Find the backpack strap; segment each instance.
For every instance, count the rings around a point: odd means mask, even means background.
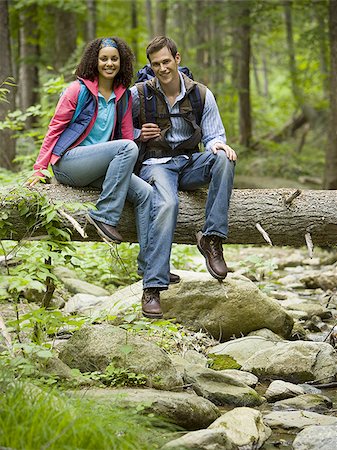
[[[201,121],[204,107],[205,98],[202,100],[199,87],[195,86],[188,95],[191,105],[193,113],[194,113],[197,125],[200,126]]]
[[[116,115],[117,113],[116,122],[114,135],[114,139],[122,139],[122,121],[125,114],[127,110],[130,97],[131,94],[129,89],[127,89],[118,101],[116,107]]]
[[[146,82],[143,83],[144,100],[145,112],[146,122],[149,123],[156,123],[157,111],[156,97],[153,93],[149,92],[149,90]]]

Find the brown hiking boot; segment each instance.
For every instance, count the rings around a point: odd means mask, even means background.
[[[198,249],[205,258],[206,262],[206,266],[209,272],[214,278],[219,279],[223,279],[227,277],[228,269],[226,263],[223,256],[222,238],[216,235],[208,235],[204,236],[201,231],[196,234],[197,244]]]
[[[154,319],[159,319],[163,317],[163,315],[160,304],[160,294],[158,288],[146,288],[143,290],[142,301],[142,306],[143,316]]]
[[[105,239],[105,240],[113,242],[117,244],[121,243],[123,240],[122,236],[120,234],[115,227],[97,220],[92,217],[88,214],[86,216],[87,221],[95,227],[99,235]]]

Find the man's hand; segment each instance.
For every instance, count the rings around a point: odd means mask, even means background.
[[[142,125],[141,131],[140,138],[142,142],[146,142],[150,139],[156,138],[160,136],[160,129],[157,124],[151,123],[146,123]]]
[[[220,142],[218,142],[211,147],[211,151],[215,154],[219,152],[217,151],[224,150],[229,160],[234,161],[238,160],[237,159],[237,156],[235,151],[228,145]]]

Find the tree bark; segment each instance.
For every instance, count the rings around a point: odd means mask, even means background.
[[[20,39],[19,51],[20,55],[19,78],[19,106],[24,111],[29,107],[36,104],[38,100],[39,77],[38,72],[39,50],[38,44],[37,5],[31,5],[20,12],[20,33],[19,31]],[[25,125],[27,129],[31,128],[34,122],[34,118],[30,116],[27,120]]]
[[[160,35],[166,35],[166,24],[168,8],[168,4],[167,0],[157,0],[156,3],[156,10],[155,31],[155,35],[159,36]]]
[[[308,190],[300,191],[293,189],[277,189],[271,190],[259,189],[233,190],[229,213],[229,234],[227,243],[234,244],[266,244],[266,240],[263,236],[263,232],[267,233],[273,245],[306,246],[306,240],[312,240],[314,246],[334,246],[337,242],[337,191]],[[206,190],[202,189],[194,192],[179,192],[180,207],[174,243],[195,244],[195,233],[203,228],[204,220],[204,210],[207,194]],[[9,213],[8,221],[14,224],[10,233],[5,238],[18,240],[30,236],[26,221],[20,217],[17,211],[17,205],[23,200],[32,213],[35,207],[36,201],[27,189],[24,195],[12,192],[6,201],[4,195],[4,189],[0,197],[1,211]],[[60,202],[71,203],[97,202],[99,191],[84,189],[77,189],[64,186],[63,185],[37,185],[33,190],[46,197],[55,204]],[[137,242],[134,216],[132,206],[127,202],[118,228],[126,241],[131,242]],[[84,209],[70,213],[81,225],[85,226],[85,213]],[[100,239],[92,225],[87,227],[88,240],[96,241]],[[39,228],[34,231],[34,236],[40,236],[46,233],[43,228]],[[77,240],[83,240],[75,230],[72,239]],[[64,226],[72,228],[71,224],[64,218]]]
[[[1,44],[0,61],[0,86],[9,77],[13,77],[13,73],[11,57],[11,50],[9,26],[8,5],[8,0],[4,0],[0,2],[0,40]],[[14,165],[13,160],[15,156],[15,141],[13,137],[13,132],[10,130],[2,130],[0,133],[0,167],[7,169],[14,169]],[[9,92],[6,98],[7,102],[4,101],[0,102],[0,121],[4,119],[9,112],[14,109],[15,103],[14,88],[10,86]]]
[[[244,1],[240,3],[242,8],[241,13],[240,23],[238,27],[239,37],[239,50],[240,54],[239,59],[238,88],[239,92],[239,121],[240,143],[241,144],[249,148],[252,132],[250,94],[250,8],[249,1]]]
[[[329,28],[330,50],[331,67],[330,68],[330,111],[329,132],[329,136],[326,155],[325,176],[324,186],[328,189],[337,189],[337,126],[336,128],[337,120],[337,0],[330,0],[329,7]]]
[[[132,38],[132,43],[131,41],[133,51],[135,56],[135,63],[137,64],[139,58],[138,51],[138,42],[137,38],[138,30],[138,21],[137,6],[137,2],[136,0],[132,0],[131,3],[131,18]]]
[[[95,39],[96,35],[96,0],[86,0],[87,8],[87,15],[85,25],[85,37],[87,42]]]

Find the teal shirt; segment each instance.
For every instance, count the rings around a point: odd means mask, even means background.
[[[110,140],[113,129],[115,117],[115,102],[116,96],[113,91],[110,97],[107,102],[104,97],[98,92],[98,113],[94,124],[89,134],[79,145],[83,146],[87,145],[91,145],[99,143],[106,142]]]

